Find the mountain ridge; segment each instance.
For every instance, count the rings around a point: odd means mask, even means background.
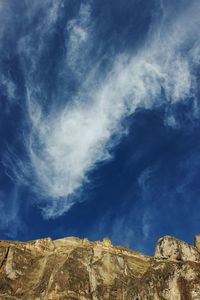
[[[13,241],[0,241],[0,300],[16,299],[33,300],[70,300],[74,299],[87,300],[99,300],[103,299],[114,300],[162,300],[166,299],[173,300],[187,300],[200,299],[200,236],[196,235],[194,246],[170,236],[166,236],[159,239],[156,247],[154,256],[147,256],[125,247],[117,246],[113,246],[111,241],[107,237],[101,241],[91,242],[86,238],[82,239],[74,237],[68,237],[56,240],[50,238],[46,238],[27,242]]]

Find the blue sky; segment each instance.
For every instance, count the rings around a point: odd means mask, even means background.
[[[171,235],[192,243],[194,235],[200,232],[200,138],[199,84],[200,44],[200,3],[196,0],[187,1],[155,0],[84,0],[40,0],[28,1],[0,0],[0,141],[0,206],[1,210],[0,227],[0,239],[28,240],[50,236],[54,239],[73,235],[97,240],[109,235],[114,244],[124,245],[151,255],[157,239],[164,235]]]

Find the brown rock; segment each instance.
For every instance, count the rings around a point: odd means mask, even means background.
[[[9,300],[13,299],[30,300],[70,300],[74,299],[85,300],[157,300],[161,299],[178,300],[183,300],[200,299],[200,254],[197,248],[171,237],[165,237],[159,240],[156,248],[154,257],[148,257],[124,247],[114,247],[108,237],[101,241],[92,243],[87,239],[82,239],[71,237],[53,241],[49,238],[25,243],[18,242],[0,241],[0,300]]]
[[[200,252],[200,235],[196,235],[195,238],[194,245]]]
[[[200,253],[196,247],[190,246],[186,243],[169,236],[167,236],[160,239],[157,244],[154,257],[157,259],[165,259],[179,261],[187,261],[200,262]]]

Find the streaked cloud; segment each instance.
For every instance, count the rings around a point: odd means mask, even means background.
[[[3,191],[0,191],[0,206],[1,212],[0,225],[0,229],[4,231],[4,234],[8,237],[12,239],[16,238],[16,237],[19,232],[23,232],[25,229],[24,223],[23,225],[19,216],[20,214],[20,202],[18,198],[19,196],[17,187],[12,190],[11,191],[9,195],[4,193]]]
[[[86,73],[88,68],[87,63],[86,65],[87,54],[90,48],[92,36],[92,26],[91,11],[91,7],[89,3],[82,3],[78,14],[77,18],[70,20],[67,25],[67,29],[66,36],[67,40],[66,43],[67,51],[66,62],[68,65],[78,78]]]
[[[191,1],[187,9],[171,17],[164,5],[163,18],[153,24],[146,41],[136,53],[117,53],[109,60],[113,62],[111,70],[103,72],[98,61],[90,63],[88,52],[94,40],[95,35],[92,17],[92,1],[81,4],[76,18],[69,20],[66,29],[66,52],[65,57],[58,70],[59,74],[65,74],[66,68],[70,67],[79,85],[75,95],[69,92],[67,99],[63,99],[61,108],[56,105],[59,100],[59,96],[56,93],[47,113],[44,108],[45,96],[45,88],[35,79],[39,66],[39,58],[48,51],[44,42],[46,36],[53,34],[53,29],[59,15],[59,10],[62,6],[62,0],[55,5],[52,1],[48,0],[43,8],[43,2],[37,2],[33,4],[29,17],[29,21],[39,9],[45,10],[45,17],[34,30],[21,37],[18,44],[18,49],[29,61],[28,67],[24,63],[24,69],[26,81],[26,106],[27,114],[26,125],[28,122],[29,130],[25,135],[24,144],[26,152],[26,159],[13,162],[10,157],[10,165],[15,176],[19,181],[28,184],[31,188],[46,204],[43,210],[44,216],[48,218],[60,216],[79,200],[81,191],[85,185],[92,180],[90,174],[99,164],[112,158],[115,145],[127,131],[123,124],[124,120],[133,114],[139,108],[151,108],[162,105],[164,101],[173,105],[179,101],[184,101],[189,98],[194,102],[196,81],[194,69],[199,62],[199,54],[200,38],[198,29],[200,24],[199,15],[199,1]],[[149,229],[144,227],[144,236]],[[37,48],[33,42],[39,41]],[[172,117],[167,121],[172,123]]]

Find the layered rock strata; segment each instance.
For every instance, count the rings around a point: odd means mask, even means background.
[[[160,300],[185,300],[200,299],[200,237],[196,236],[195,246],[190,246],[186,243],[178,240],[172,237],[167,236],[159,240],[153,257],[145,256],[139,253],[123,247],[112,246],[111,241],[106,238],[101,242],[91,242],[86,239],[81,239],[72,237],[60,239],[54,241],[50,238],[23,243],[22,242],[0,241],[0,300],[6,300],[17,299],[24,300],[79,300]]]

